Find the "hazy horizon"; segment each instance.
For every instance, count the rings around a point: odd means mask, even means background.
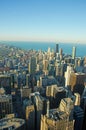
[[[83,42],[76,42],[62,41],[41,41],[31,40],[33,41],[29,40],[0,40],[0,44],[3,43],[13,42],[17,42],[20,43],[25,42],[29,44],[30,42],[33,43],[44,43],[42,44],[46,43],[44,44],[48,43],[52,44],[50,43],[59,44],[72,44],[76,45],[81,44],[86,44],[86,42],[82,43]]]

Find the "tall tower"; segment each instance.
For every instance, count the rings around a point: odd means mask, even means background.
[[[65,86],[69,86],[70,84],[71,73],[74,73],[73,67],[69,66],[67,66],[67,71],[65,73]]]
[[[29,70],[30,74],[34,74],[36,70],[36,64],[37,66],[36,61],[36,57],[31,57],[29,65]]]
[[[56,53],[59,53],[59,46],[60,45],[56,44]]]
[[[72,50],[72,59],[75,59],[76,55],[76,47],[74,46]]]

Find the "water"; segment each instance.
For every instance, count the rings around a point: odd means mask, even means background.
[[[14,41],[16,42],[11,41],[13,42],[0,42],[1,43],[3,43],[18,47],[26,50],[32,49],[39,50],[47,51],[48,47],[50,47],[50,48],[55,50],[55,47],[56,43],[52,42],[20,42]],[[57,43],[59,44],[59,48],[62,48],[64,53],[68,54],[72,54],[72,47],[75,46],[76,46],[76,56],[81,57],[82,57],[86,56],[86,44],[76,44],[68,43],[70,44],[66,43]]]

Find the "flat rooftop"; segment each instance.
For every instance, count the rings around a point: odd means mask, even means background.
[[[66,113],[61,111],[57,108],[58,109],[53,109],[49,110],[49,117],[47,117],[53,120],[57,120],[55,121],[60,120],[67,119],[67,114]]]
[[[6,118],[4,118],[0,120],[0,128],[3,129],[13,127],[11,128],[16,129],[20,127],[25,124],[25,121],[23,119],[15,118],[10,118],[12,119]]]

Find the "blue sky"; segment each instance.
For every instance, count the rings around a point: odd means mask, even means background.
[[[44,41],[63,42],[67,42],[82,43],[86,43],[86,0],[0,0],[0,40],[4,40],[19,41],[17,40],[24,41]]]

